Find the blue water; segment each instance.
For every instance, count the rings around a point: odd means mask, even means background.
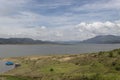
[[[119,48],[120,48],[120,44],[77,44],[75,45],[0,45],[0,57],[15,57],[24,56],[39,55],[47,55],[62,54],[75,54],[84,53],[88,53],[89,51],[89,53],[101,51],[105,51],[114,49]],[[14,66],[6,66],[5,63],[6,62],[0,61],[0,73],[5,72],[14,68]]]
[[[104,51],[110,50],[118,48],[120,48],[120,44],[79,44],[75,45],[0,45],[0,57],[14,57],[19,56],[17,57],[21,56],[25,56],[38,55],[46,55],[61,54],[77,54],[82,53],[86,53],[90,52],[89,53],[93,52]]]

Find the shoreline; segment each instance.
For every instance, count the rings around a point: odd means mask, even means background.
[[[43,56],[34,56],[18,57],[4,58],[1,60],[6,61],[12,61],[12,62],[20,64],[21,66],[15,68],[11,70],[0,75],[0,76],[4,76],[1,78],[5,78],[7,77],[8,79],[12,77],[12,78],[20,80],[52,80],[50,79],[59,80],[81,80],[85,77],[89,79],[87,80],[94,80],[95,75],[97,78],[97,80],[99,79],[100,80],[104,79],[105,80],[120,80],[120,75],[119,77],[120,71],[120,64],[119,66],[120,58],[120,49],[113,49],[115,50],[107,51],[103,51],[95,53],[77,54],[65,55],[61,55]]]
[[[95,52],[87,53],[77,53],[71,54],[73,53],[69,54],[52,54],[46,55],[48,54],[44,55],[37,55],[23,56],[9,57],[1,57],[0,60],[5,61],[7,61],[12,60],[10,61],[24,58],[29,59],[37,59],[35,60],[40,59],[42,59],[56,57],[63,57],[76,56],[80,56],[78,57],[83,56],[94,54],[97,54],[101,52],[111,52],[109,51],[119,50],[117,49],[112,49],[114,50],[102,51]]]
[[[80,56],[84,55],[97,54],[101,52],[108,52],[116,50],[119,50],[120,48],[118,48],[116,49],[109,50],[105,51],[100,51],[88,53],[77,53],[71,54],[73,53],[69,54],[70,53],[62,54],[51,54],[41,55],[43,54],[37,55],[32,55],[26,56],[22,56],[8,57],[0,57],[0,60],[5,60],[9,59],[7,60],[12,59],[25,58],[49,58],[54,56],[57,57],[67,56],[65,57],[70,56]]]
[[[2,60],[0,60],[0,74],[7,72],[15,68],[15,65],[8,66],[6,65],[6,61]]]

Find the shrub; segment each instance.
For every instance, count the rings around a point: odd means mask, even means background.
[[[113,52],[109,52],[109,57],[113,57]]]
[[[117,63],[116,62],[112,62],[112,66],[115,66]]]
[[[50,72],[53,72],[55,70],[52,68],[51,67]]]
[[[115,69],[116,71],[120,71],[120,65],[118,66],[116,66]]]
[[[82,80],[88,80],[90,79],[86,76],[84,75],[79,79]]]
[[[99,55],[103,55],[104,53],[105,52],[101,51],[97,54]]]
[[[103,76],[100,74],[97,73],[91,77],[92,78],[88,80],[104,80]]]
[[[118,51],[118,55],[120,55],[120,51]]]

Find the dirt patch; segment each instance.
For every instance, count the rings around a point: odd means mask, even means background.
[[[72,57],[67,57],[59,59],[59,61],[64,62],[64,61],[68,61],[74,58]]]

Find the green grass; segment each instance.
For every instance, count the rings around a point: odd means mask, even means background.
[[[0,78],[0,80],[32,80],[32,78],[27,77],[17,76],[5,75],[1,75]]]
[[[68,73],[73,71],[79,68],[80,67],[76,65],[71,63],[67,64],[69,63],[62,63],[58,64],[54,64],[46,65],[42,68],[40,70],[41,72],[46,73],[56,73],[54,74],[61,73]],[[53,69],[53,71],[50,70]]]
[[[4,77],[4,80],[120,80],[120,49],[115,49],[115,50],[103,52],[94,53],[86,54],[70,55],[52,56],[34,59],[31,59],[31,57],[23,57],[15,58],[13,61],[20,63],[21,63],[21,66],[3,74],[2,75],[9,75]],[[0,79],[3,78],[2,76],[0,76]],[[14,76],[11,76],[12,75]]]

